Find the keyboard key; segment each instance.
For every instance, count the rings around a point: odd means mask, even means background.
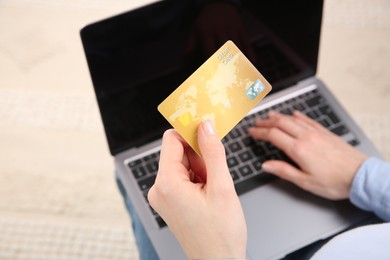
[[[142,191],[144,191],[150,188],[154,184],[156,176],[151,176],[139,181],[138,183]]]
[[[253,147],[252,146],[252,150],[256,157],[257,156],[262,156],[266,154],[266,150],[263,145],[259,145],[261,144],[257,145]]]
[[[242,149],[241,145],[239,143],[235,142],[236,143],[233,143],[228,146],[231,152],[233,153],[238,151]]]
[[[252,159],[252,157],[250,153],[248,152],[250,151],[245,151],[241,153],[240,152],[239,157],[242,162],[245,162],[251,159]]]
[[[241,125],[241,130],[246,136],[248,132],[248,130],[249,128],[253,126],[253,122],[249,123],[251,124],[245,124]]]
[[[156,154],[151,154],[143,158],[145,161],[148,161],[156,157]]]
[[[276,147],[272,144],[269,142],[265,142],[264,145],[268,151],[271,151],[276,149]]]
[[[324,99],[320,96],[316,96],[314,97],[309,99],[305,102],[307,103],[309,107],[313,107],[322,103],[323,103]]]
[[[274,110],[280,112],[281,108],[282,110],[282,105],[280,104],[278,104],[274,106],[273,109]]]
[[[247,117],[250,121],[251,120],[255,119],[256,115],[257,114],[252,114]]]
[[[243,145],[247,147],[255,145],[254,140],[250,137],[245,137],[242,141]]]
[[[349,131],[350,130],[343,125],[342,125],[340,126],[339,126],[335,128],[331,129],[331,131],[337,135],[341,136],[347,134]]]
[[[318,121],[320,124],[326,128],[329,128],[330,124],[327,119],[322,119]]]
[[[225,144],[230,140],[230,139],[229,135],[227,135],[222,139],[222,143]]]
[[[249,117],[251,116],[246,116],[248,117],[244,117],[241,122],[241,125],[245,125],[252,124],[252,118]]]
[[[148,199],[148,195],[149,189],[143,191],[143,195],[145,199],[145,200],[149,202]]]
[[[229,168],[233,168],[235,166],[239,164],[238,160],[234,157],[231,157],[227,159],[227,163]]]
[[[155,161],[151,161],[153,162],[148,163],[146,166],[148,170],[152,173],[156,173],[158,170],[158,163]]]
[[[316,113],[313,111],[309,111],[305,114],[312,119],[314,119],[314,120],[318,117]]]
[[[287,115],[291,115],[292,113],[289,109],[285,108],[281,110],[280,113]]]
[[[241,134],[240,130],[237,128],[233,128],[230,132],[229,134],[232,139],[234,139],[240,136]]]
[[[262,161],[258,160],[257,160],[253,162],[253,167],[254,165],[255,170],[261,170],[262,165]]]
[[[302,111],[306,108],[300,103],[297,103],[293,105],[293,108],[296,110]]]
[[[162,228],[166,226],[167,226],[167,225],[163,219],[159,216],[155,218],[157,219],[156,220],[160,228]]]
[[[239,179],[239,177],[236,171],[234,170],[230,171],[230,172],[233,179],[233,181],[235,181]]]
[[[253,173],[253,172],[249,165],[245,165],[239,168],[239,170],[240,174],[245,177],[246,176],[247,176]]]
[[[138,166],[140,167],[134,168],[133,167],[132,172],[135,178],[138,179],[139,179],[147,175],[147,173],[144,167],[142,166]]]
[[[328,105],[324,105],[320,107],[319,110],[322,114],[326,115],[330,112],[332,111],[330,107]]]
[[[336,116],[332,110],[328,105],[325,105],[321,107],[320,106],[319,110],[322,114],[327,115],[331,123],[336,124],[340,122],[340,119]]]
[[[157,215],[158,217],[158,213],[150,206],[149,207],[151,211],[152,211],[153,215]]]
[[[340,120],[333,112],[329,112],[331,113],[328,113],[328,116],[333,123],[336,124],[340,122]]]
[[[348,141],[349,144],[353,146],[357,146],[360,142],[356,139],[351,139],[353,140]]]
[[[128,166],[131,168],[135,167],[142,164],[142,163],[141,159],[137,159],[139,160],[132,161],[128,163]]]

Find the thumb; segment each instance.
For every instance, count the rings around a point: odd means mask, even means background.
[[[211,186],[214,183],[218,183],[222,181],[226,178],[231,178],[227,165],[225,151],[224,147],[221,141],[217,135],[216,131],[212,122],[208,120],[206,120],[199,126],[198,131],[198,145],[202,155],[205,164],[207,175],[207,181]]]

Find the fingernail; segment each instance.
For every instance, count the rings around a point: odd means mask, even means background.
[[[204,120],[202,127],[203,125],[203,129],[207,135],[216,135],[216,131],[211,121],[210,120],[206,120],[205,122]]]
[[[297,115],[302,114],[300,111],[296,110],[295,111],[294,109],[293,114]]]
[[[264,162],[261,167],[261,170],[265,172],[272,172],[273,168],[271,165],[268,164],[270,163]]]

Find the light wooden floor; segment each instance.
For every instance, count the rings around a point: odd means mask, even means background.
[[[113,165],[104,136],[96,103],[79,36],[79,29],[87,23],[135,7],[140,1],[65,0],[61,1],[41,0],[2,0],[0,6],[0,259],[54,258],[77,259],[81,257],[99,259],[137,259],[137,254],[128,219],[113,178]],[[390,161],[390,15],[390,2],[386,0],[327,0],[326,4],[318,74],[330,87],[342,103]]]

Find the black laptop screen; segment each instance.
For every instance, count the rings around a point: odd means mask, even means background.
[[[271,1],[253,0],[249,1],[241,0],[166,0],[106,19],[87,26],[81,30],[81,36],[105,130],[111,153],[115,154],[129,148],[137,146],[161,137],[162,133],[170,126],[157,110],[157,106],[218,48],[228,40],[232,40],[255,65],[273,86],[273,91],[277,91],[295,83],[301,79],[314,75],[316,71],[323,4],[322,0],[301,0],[295,1],[275,0]]]

